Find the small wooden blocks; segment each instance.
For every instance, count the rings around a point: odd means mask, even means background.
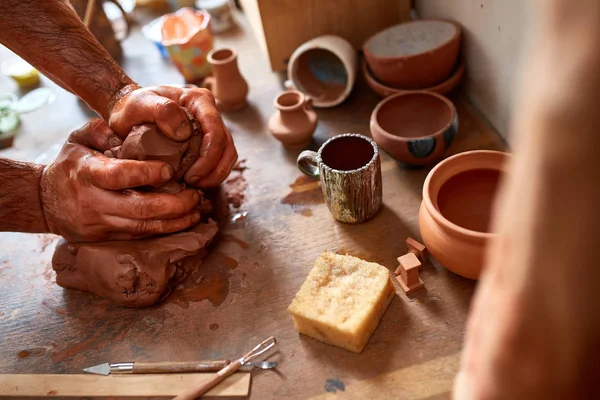
[[[395,272],[398,282],[407,295],[408,294],[425,286],[419,275],[419,269],[423,263],[428,259],[426,247],[410,237],[405,240],[408,252],[404,255],[398,258],[399,265]]]

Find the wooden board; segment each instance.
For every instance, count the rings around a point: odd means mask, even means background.
[[[31,374],[6,374],[0,375],[0,397],[20,397],[43,396],[53,397],[110,396],[135,397],[142,396],[176,396],[191,387],[198,386],[211,378],[216,374],[204,373],[193,373],[189,374],[159,374],[113,375],[105,376],[88,374],[84,375],[54,374],[41,375]],[[241,397],[248,395],[250,386],[251,374],[247,373],[238,373],[233,375],[208,392],[206,396],[224,397],[222,396]]]
[[[285,69],[287,61],[291,56],[294,50],[303,43],[318,36],[328,34],[338,35],[349,41],[356,49],[360,49],[365,41],[372,35],[388,27],[410,19],[411,0],[401,0],[397,2],[386,0],[371,0],[367,6],[363,0],[337,0],[333,1],[313,0],[241,0],[241,3],[262,50],[266,53],[273,71],[281,71]]]
[[[237,212],[247,213],[245,220],[229,223],[201,267],[200,276],[192,277],[187,283],[195,287],[177,289],[166,302],[150,308],[135,310],[119,307],[91,295],[58,287],[50,264],[55,240],[53,236],[0,233],[0,369],[0,373],[79,373],[83,367],[106,362],[143,361],[186,361],[205,359],[234,359],[271,334],[277,336],[279,352],[270,359],[280,362],[277,371],[254,371],[250,399],[308,398],[336,391],[338,397],[411,399],[411,392],[401,391],[403,382],[395,381],[392,374],[418,365],[448,387],[456,370],[456,363],[438,369],[438,363],[461,350],[466,318],[475,283],[449,272],[434,261],[419,273],[427,289],[394,299],[364,351],[358,355],[296,334],[287,308],[320,253],[326,250],[350,253],[393,269],[397,268],[396,258],[406,252],[404,242],[408,235],[419,241],[418,216],[422,185],[429,169],[404,169],[386,154],[382,153],[383,207],[375,219],[360,225],[344,225],[333,220],[322,200],[319,183],[305,179],[294,164],[299,151],[287,151],[267,131],[267,120],[274,110],[273,99],[282,89],[280,76],[272,73],[244,19],[238,29],[217,37],[217,44],[232,46],[239,52],[240,68],[250,85],[249,104],[244,110],[223,114],[248,169],[242,173],[248,184],[245,201]],[[22,133],[16,138],[16,147],[0,154],[31,160],[68,137],[69,130],[87,117],[77,99],[58,88],[56,102],[24,117]],[[349,131],[369,135],[369,116],[379,100],[360,76],[350,98],[337,108],[317,110],[319,123],[310,149],[316,149],[329,137]],[[161,60],[153,44],[145,41],[138,30],[124,44],[127,71],[142,85],[183,83],[176,69]],[[503,149],[505,144],[462,96],[454,95],[460,121],[459,133],[448,154],[474,149]],[[12,90],[11,84],[0,75],[0,91]]]

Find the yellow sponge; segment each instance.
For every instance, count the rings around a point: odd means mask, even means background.
[[[327,253],[322,254],[316,261],[314,267],[296,295],[288,309],[292,316],[297,331],[320,341],[359,353],[363,350],[370,337],[377,327],[395,292],[388,269],[376,263],[368,262],[352,256]]]

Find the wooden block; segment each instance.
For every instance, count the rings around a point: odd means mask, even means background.
[[[388,27],[410,19],[411,0],[394,1],[384,0],[370,0],[368,4],[361,0],[241,0],[242,7],[248,19],[261,48],[267,55],[273,72],[285,70],[287,62],[295,49],[305,42],[318,36],[326,34],[338,35],[347,40],[358,50],[370,36]]]
[[[408,253],[398,258],[399,266],[395,272],[398,278],[399,283],[406,294],[408,294],[424,286],[423,282],[419,277],[419,268],[421,264],[415,253]]]
[[[426,248],[424,245],[409,237],[408,237],[405,242],[407,248],[409,252],[409,253],[413,253],[416,254],[419,259],[423,262],[427,260],[428,256]]]
[[[112,396],[134,397],[145,396],[175,396],[192,387],[199,386],[202,382],[211,379],[216,374],[210,373],[192,373],[188,374],[122,374],[118,374],[105,376],[88,374],[84,375],[54,374],[49,375],[31,374],[0,374],[0,397],[50,396],[68,396],[72,397],[95,396],[103,397]],[[250,379],[250,373],[236,373],[208,392],[206,396],[231,396],[240,397],[249,395]]]

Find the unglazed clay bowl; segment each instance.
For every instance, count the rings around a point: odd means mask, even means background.
[[[392,95],[381,101],[372,112],[370,123],[370,128],[372,136],[379,146],[401,163],[414,166],[421,166],[431,164],[443,158],[446,149],[451,145],[458,130],[458,115],[452,102],[443,96],[427,91],[412,91]]]
[[[481,150],[460,153],[444,160],[431,170],[426,179],[423,188],[423,200],[420,207],[419,218],[419,228],[425,244],[429,251],[444,267],[461,276],[471,279],[478,279],[483,267],[485,248],[494,236],[490,231],[490,219],[499,183],[509,164],[510,155],[502,152]]]
[[[461,30],[459,26],[453,22],[441,20],[414,20],[390,27],[370,37],[362,47],[368,64],[377,79],[388,86],[404,89],[420,89],[436,85],[448,78],[458,58],[460,44]]]
[[[448,79],[437,85],[427,88],[421,89],[443,95],[447,94],[457,87],[464,75],[465,69],[465,63],[461,58]],[[400,89],[394,87],[388,86],[377,80],[368,66],[366,60],[363,60],[362,65],[362,72],[369,86],[374,91],[382,97],[386,97],[394,94],[407,92],[412,90]]]

